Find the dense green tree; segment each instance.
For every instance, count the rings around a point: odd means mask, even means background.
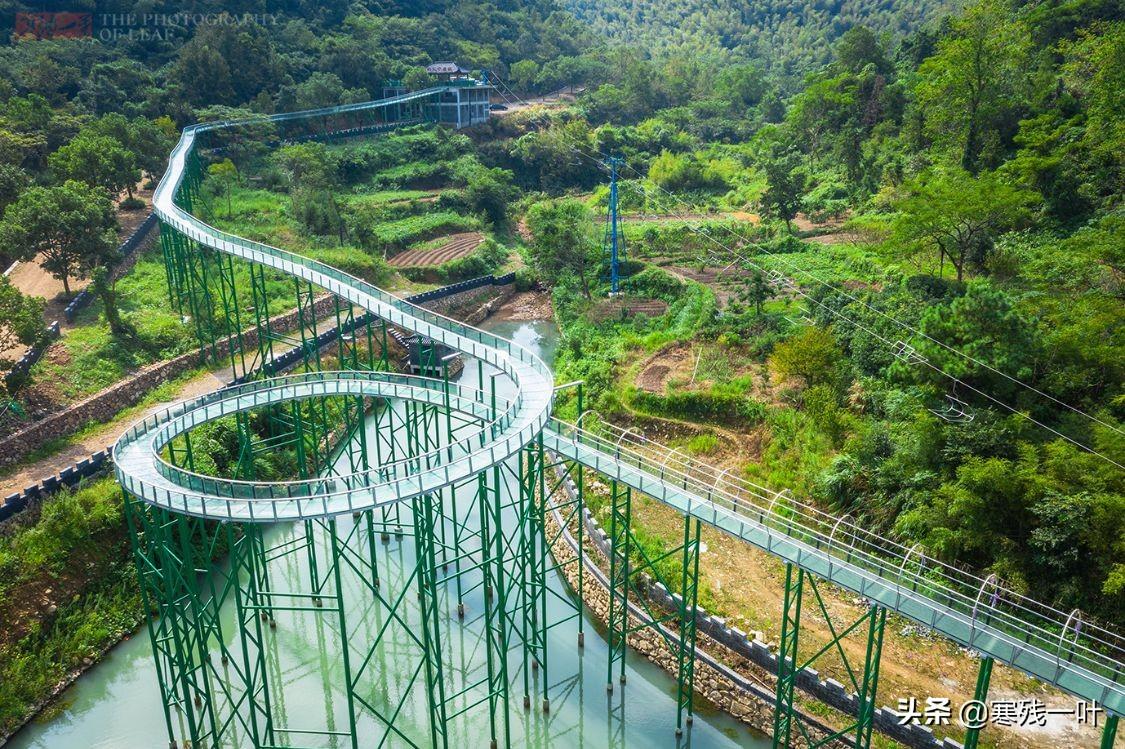
[[[329,189],[338,184],[339,178],[337,160],[325,144],[316,142],[307,142],[285,146],[278,150],[274,157],[274,161],[287,179],[290,191],[302,189]]]
[[[729,102],[739,110],[743,112],[759,103],[768,90],[768,83],[760,68],[756,65],[750,63],[726,67],[716,78],[714,88],[715,94],[724,100]]]
[[[336,74],[317,71],[313,73],[305,80],[299,83],[282,87],[278,103],[279,110],[284,112],[305,110],[361,102],[369,99],[370,95],[365,89],[347,89]]]
[[[873,32],[865,26],[855,26],[844,33],[837,42],[834,51],[837,62],[842,68],[854,74],[860,73],[870,64],[877,72],[883,74],[891,73],[891,67],[882,44]]]
[[[533,238],[528,255],[528,261],[533,270],[548,284],[557,285],[573,280],[578,282],[585,297],[591,299],[591,282],[600,266],[600,246],[596,238],[592,213],[582,202],[572,199],[538,202],[529,209],[527,220]]]
[[[801,206],[801,200],[806,184],[805,173],[796,154],[779,152],[765,161],[764,168],[767,184],[761,200],[763,207],[774,217],[785,221],[788,232],[793,230],[791,223]]]
[[[936,53],[919,67],[915,95],[924,114],[926,133],[963,168],[974,173],[983,168],[995,168],[1013,136],[1026,105],[1029,57],[1029,39],[1027,29],[1009,13],[1004,0],[979,0],[953,21],[949,33],[939,40]]]
[[[770,367],[774,374],[780,378],[798,377],[808,386],[832,383],[838,378],[838,370],[843,354],[833,336],[828,330],[814,326],[808,326],[792,337],[776,346],[770,358]]]
[[[51,170],[59,181],[76,180],[104,188],[110,196],[116,196],[125,190],[132,198],[133,187],[141,176],[134,155],[112,137],[83,133],[50,156],[49,163]]]
[[[162,124],[144,117],[137,117],[130,120],[119,114],[112,113],[91,122],[82,129],[79,136],[89,133],[93,135],[112,138],[119,146],[130,151],[137,166],[153,180],[163,172],[168,152],[171,148],[173,141],[174,128],[168,120]]]
[[[17,199],[21,193],[30,183],[30,177],[27,172],[15,165],[0,163],[0,216],[1,218],[6,207]]]
[[[753,304],[756,314],[760,315],[764,304],[769,298],[773,291],[760,270],[753,270],[749,280],[738,292],[738,297],[742,302]]]
[[[965,272],[971,267],[983,269],[992,251],[996,239],[1002,232],[1021,226],[1030,216],[1029,207],[1035,197],[1033,193],[1004,183],[997,174],[987,172],[975,177],[957,167],[925,173],[907,186],[907,196],[897,203],[898,212],[893,228],[893,242],[927,260],[936,257],[938,276],[943,275],[944,264],[947,260],[953,265],[958,282],[963,280]]]
[[[15,287],[7,276],[0,276],[0,350],[8,350],[19,344],[30,345],[43,333],[44,327],[43,315],[46,302],[40,298],[26,296]]]
[[[261,92],[278,86],[285,79],[284,64],[274,48],[272,34],[257,23],[216,23],[202,25],[187,43],[181,47],[170,73],[172,81],[177,84],[190,103],[196,105],[218,104],[239,105],[248,102]]]
[[[59,186],[30,188],[6,209],[0,227],[0,245],[11,248],[19,248],[19,257],[27,261],[40,256],[40,265],[63,283],[65,294],[70,295],[69,278],[85,278],[95,268],[116,259],[116,245],[114,231],[116,224],[112,203],[101,188],[92,187],[80,182],[70,180]]]
[[[913,2],[797,3],[786,0],[761,0],[750,4],[741,0],[669,0],[641,5],[634,0],[566,0],[566,6],[600,33],[615,40],[644,47],[657,56],[692,54],[698,57],[713,55],[722,60],[754,60],[787,88],[798,88],[803,76],[828,64],[835,41],[853,28],[871,29],[875,35],[903,36],[941,17],[956,5],[942,0],[917,0]]]
[[[112,334],[119,337],[130,338],[136,338],[136,331],[121,315],[115,280],[106,267],[100,266],[93,269],[90,274],[91,282],[90,287],[95,296],[101,301],[106,320]]]
[[[530,91],[534,86],[537,77],[540,71],[539,64],[533,60],[524,59],[517,62],[512,65],[509,72],[510,79],[517,89],[521,91]]]
[[[528,133],[517,139],[512,147],[512,154],[519,162],[522,172],[533,185],[554,193],[570,186],[590,186],[600,179],[598,171],[590,167],[586,154],[596,153],[591,129],[585,121],[580,120],[558,124],[553,123],[544,129]]]
[[[506,225],[510,207],[517,197],[517,192],[512,184],[512,174],[506,170],[497,168],[489,169],[481,167],[473,170],[466,179],[465,198],[474,212],[484,216],[493,226],[500,227]]]
[[[915,342],[921,355],[943,372],[977,388],[1006,397],[1018,395],[1019,387],[1004,375],[1023,381],[1033,381],[1037,375],[1036,367],[1039,357],[1035,325],[1017,307],[1011,296],[981,279],[968,283],[965,294],[954,299],[950,303],[928,307],[921,317],[920,329],[925,337]],[[921,368],[916,370],[920,377],[929,378],[940,387],[948,386],[948,379],[929,368]]]
[[[227,213],[228,219],[232,214],[231,192],[233,187],[237,182],[239,178],[239,173],[237,167],[228,157],[220,161],[212,164],[208,166],[208,174],[219,179],[223,186],[227,201]]]

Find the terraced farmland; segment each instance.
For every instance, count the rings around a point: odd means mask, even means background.
[[[449,235],[443,238],[444,242],[435,247],[433,242],[428,243],[424,246],[410,249],[395,255],[389,259],[389,265],[400,268],[418,268],[435,267],[471,254],[484,240],[484,236],[478,232],[468,232]]]

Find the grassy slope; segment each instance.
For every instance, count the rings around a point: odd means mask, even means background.
[[[9,732],[74,671],[95,660],[99,654],[139,624],[141,608],[135,572],[129,558],[120,490],[112,479],[103,479],[73,491],[63,491],[44,501],[40,509],[29,510],[9,522],[0,538],[0,685],[0,737]]]

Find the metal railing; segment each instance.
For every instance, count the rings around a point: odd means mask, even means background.
[[[548,429],[559,436],[604,454],[611,460],[655,479],[666,487],[674,487],[695,498],[698,503],[782,535],[828,555],[833,563],[870,573],[893,584],[901,597],[922,596],[967,619],[971,627],[986,625],[1009,635],[1014,641],[1055,655],[1061,661],[1082,667],[1114,684],[1122,683],[1125,672],[1125,637],[1075,612],[1065,612],[1011,590],[994,576],[984,577],[925,556],[916,545],[910,547],[794,499],[787,491],[777,492],[672,450],[635,432],[604,424],[608,434],[604,436],[553,417]]]
[[[393,324],[489,363],[517,383],[517,393],[492,422],[488,441],[477,451],[468,451],[468,440],[447,452],[441,468],[421,473],[385,469],[380,487],[406,498],[467,472],[478,471],[501,461],[532,440],[545,426],[551,404],[552,371],[533,353],[502,338],[419,307],[329,265],[258,242],[238,237],[210,226],[178,206],[175,202],[198,134],[230,127],[327,116],[380,108],[434,96],[446,88],[436,87],[374,102],[186,127],[170,158],[169,167],[153,195],[154,212],[165,224],[201,245],[302,278]],[[194,515],[266,520],[343,512],[371,505],[375,495],[371,486],[363,485],[368,500],[357,506],[357,490],[326,492],[323,483],[270,482],[243,484],[192,474],[167,464],[158,453],[175,435],[199,422],[200,411],[218,403],[238,409],[255,406],[269,390],[257,390],[252,383],[240,397],[222,396],[168,409],[131,427],[118,442],[116,471],[125,489],[150,502]],[[392,392],[423,399],[432,389],[372,376],[373,393]],[[286,505],[272,501],[284,493]],[[329,380],[319,380],[321,394]]]

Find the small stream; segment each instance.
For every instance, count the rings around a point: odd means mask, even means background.
[[[606,696],[607,645],[601,629],[585,610],[585,648],[576,647],[578,622],[573,616],[548,630],[549,714],[537,710],[540,695],[533,696],[533,710],[522,709],[522,662],[514,650],[509,661],[512,746],[553,747],[767,747],[770,741],[728,716],[699,706],[693,727],[680,739],[675,738],[675,679],[632,651],[627,657],[627,685]],[[147,632],[141,631],[114,649],[62,695],[59,705],[6,743],[8,749],[137,749],[168,746],[165,724]],[[341,638],[333,618],[301,612],[278,612],[268,666],[278,724],[301,730],[334,730],[346,726],[346,702],[338,685],[344,680],[337,661],[322,654],[341,652]],[[427,737],[427,712],[423,686],[400,693],[414,671],[408,639],[401,627],[392,627],[361,677],[368,694],[385,697],[388,708],[405,698],[396,726],[410,737]],[[447,662],[455,683],[472,682],[483,673],[483,594],[479,585],[464,596],[468,614],[463,622],[451,611],[442,626]],[[487,321],[482,327],[532,349],[551,362],[557,341],[557,330],[548,322]],[[373,636],[387,623],[387,613],[371,601],[360,582],[349,577],[343,582],[349,606],[347,612],[351,641],[361,632]],[[380,570],[386,590],[403,590],[415,559],[411,537],[393,538],[379,549]],[[449,721],[450,746],[467,747],[486,746],[489,726],[487,705],[481,705]],[[547,616],[551,622],[566,618],[571,594],[560,577],[551,574]],[[306,575],[305,556],[293,554],[270,567],[276,589],[283,587],[286,576],[300,580]],[[281,734],[277,740],[303,746],[344,746],[346,742],[321,735]],[[360,746],[374,746],[383,732],[371,718],[359,720]],[[270,541],[278,544],[295,537],[301,526],[285,525],[272,528]],[[234,604],[224,608],[224,631],[234,640]],[[409,594],[405,620],[416,619],[417,597]],[[230,746],[250,746],[246,736],[234,736]],[[467,362],[466,375],[475,381],[476,363]],[[339,518],[342,534],[351,526],[351,518]],[[383,746],[406,745],[393,735]]]

